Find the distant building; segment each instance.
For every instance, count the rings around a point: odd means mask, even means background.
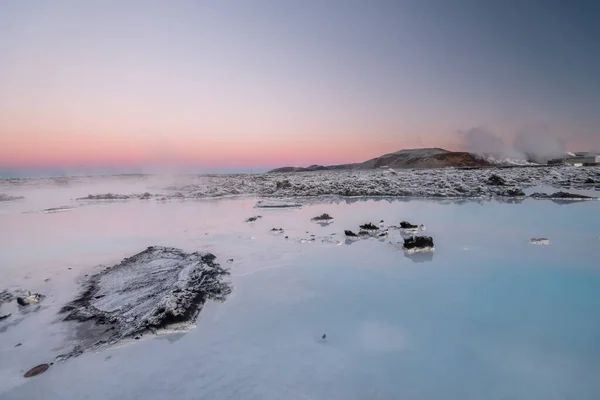
[[[600,165],[600,155],[587,155],[583,156],[580,156],[572,157],[565,159],[565,163],[577,166]]]
[[[591,153],[575,153],[575,156],[565,158],[553,159],[548,161],[548,165],[567,164],[577,166],[595,166],[600,165],[600,155]]]

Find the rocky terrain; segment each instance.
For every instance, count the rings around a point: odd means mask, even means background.
[[[165,188],[164,197],[168,199],[179,199],[228,196],[235,195],[255,195],[265,197],[357,196],[379,196],[437,198],[504,198],[525,197],[523,189],[543,185],[565,190],[574,189],[600,189],[600,167],[579,168],[575,167],[558,166],[554,167],[528,168],[524,167],[514,168],[461,169],[453,168],[427,169],[407,169],[395,171],[381,169],[354,171],[349,170],[331,171],[313,171],[300,174],[288,173],[253,175],[235,175],[201,176],[190,177],[186,184],[172,185]]]
[[[64,319],[79,321],[81,344],[75,351],[79,352],[91,347],[115,343],[125,338],[139,339],[140,335],[166,328],[185,327],[194,322],[204,303],[209,299],[223,301],[231,291],[231,287],[221,279],[229,273],[215,262],[215,256],[209,253],[187,253],[176,248],[160,247],[150,247],[144,251],[124,260],[118,264],[90,277],[79,297],[62,308],[61,313],[67,314]]]

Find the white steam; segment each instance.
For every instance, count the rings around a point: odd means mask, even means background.
[[[565,156],[567,153],[563,140],[558,137],[551,134],[547,127],[541,125],[539,126],[528,126],[517,133],[512,146],[506,144],[504,140],[500,137],[483,128],[477,127],[461,132],[461,148],[466,151],[484,156],[492,161],[505,162],[520,164],[530,162],[545,163],[549,160]]]

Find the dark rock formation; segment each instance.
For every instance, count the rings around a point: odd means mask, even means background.
[[[345,235],[345,236],[350,237],[358,237],[358,235],[352,231],[350,230],[346,230],[344,231]]]
[[[259,219],[263,217],[260,215],[256,215],[258,216],[254,216],[247,219],[246,220],[245,222],[250,223],[256,222]]]
[[[428,251],[433,250],[434,246],[433,238],[428,236],[412,236],[404,239],[404,244],[403,248],[408,251]]]
[[[87,325],[88,332],[82,332],[82,347],[88,348],[98,344],[111,343],[149,331],[153,332],[162,328],[173,327],[194,322],[204,303],[209,299],[223,301],[231,291],[231,286],[221,279],[230,273],[215,262],[215,256],[209,253],[187,253],[176,248],[160,247],[150,247],[144,251],[124,260],[119,264],[104,270],[88,279],[84,291],[73,301],[62,308],[61,313],[67,314],[65,320],[87,321],[95,325],[105,325],[109,328],[101,333]]]
[[[400,228],[405,229],[416,229],[419,227],[416,225],[414,225],[406,221],[402,221],[400,224]]]
[[[325,213],[310,219],[313,221],[326,221],[334,219],[329,214]]]
[[[288,189],[292,188],[292,185],[289,180],[285,180],[281,181],[278,181],[276,184],[276,189]]]
[[[583,182],[586,184],[594,184],[596,183],[594,179],[590,178],[588,178]]]
[[[10,314],[2,315],[0,317],[0,321],[1,321],[8,318],[12,315],[12,313],[8,313]]]
[[[506,185],[506,181],[501,177],[495,174],[491,174],[493,175],[490,175],[486,182],[488,185],[497,186],[502,186]]]
[[[365,223],[367,224],[359,225],[360,229],[365,230],[378,230],[379,228],[379,227],[371,223]]]

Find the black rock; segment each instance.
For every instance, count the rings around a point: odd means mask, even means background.
[[[322,338],[324,341],[327,337],[327,335],[325,334],[324,335],[323,333]]]
[[[584,183],[587,184],[594,184],[596,183],[594,179],[590,178],[586,179]]]
[[[419,227],[416,225],[414,225],[406,221],[402,221],[401,223],[400,221],[400,228],[405,229],[416,229]]]
[[[276,184],[276,189],[287,189],[292,188],[292,185],[289,180],[285,180],[281,181],[278,181]]]
[[[506,181],[501,177],[495,174],[493,174],[487,179],[486,183],[489,185],[496,186],[502,186],[506,185]]]
[[[273,228],[272,227],[271,232],[282,232],[285,230],[282,228]]]
[[[379,228],[379,227],[371,223],[365,223],[367,224],[359,225],[360,229],[365,230],[378,230]]]
[[[8,314],[0,316],[0,321],[8,318],[13,314],[11,313]]]
[[[329,215],[330,214],[324,213],[323,214],[316,217],[312,218],[313,221],[324,221],[331,220],[334,218]]]
[[[259,219],[263,217],[259,215],[256,215],[258,216],[254,216],[249,218],[244,222],[252,223],[250,222],[255,222]]]
[[[420,249],[433,248],[434,246],[433,238],[428,236],[414,236],[404,239],[404,248],[408,250],[415,249]]]
[[[17,343],[15,346],[15,348],[18,347],[22,346],[22,343]]]
[[[29,303],[25,298],[21,297],[17,297],[16,300],[18,304],[18,305],[22,306],[26,306],[30,304]]]
[[[349,230],[345,230],[345,232],[344,230],[345,236],[352,237],[357,237],[359,236],[355,233]]]

